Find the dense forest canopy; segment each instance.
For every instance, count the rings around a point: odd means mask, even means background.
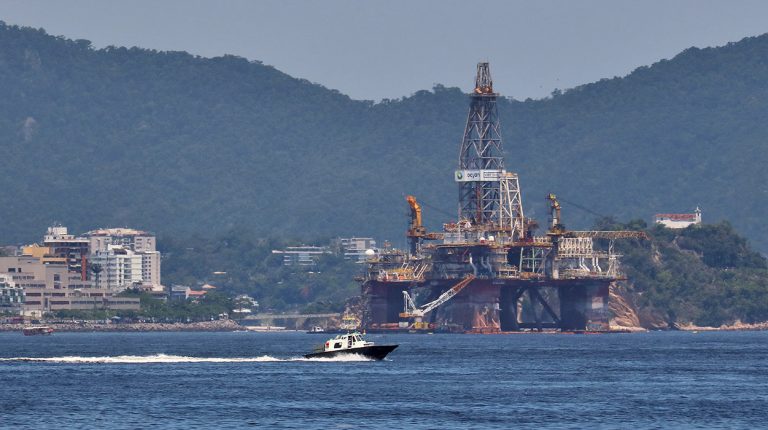
[[[457,89],[438,86],[402,99],[381,102],[359,101],[307,81],[293,78],[262,63],[232,56],[201,58],[184,53],[117,47],[94,49],[88,41],[51,36],[40,30],[0,25],[0,172],[4,192],[0,194],[0,243],[37,241],[44,228],[56,219],[77,232],[100,226],[131,226],[169,235],[193,233],[211,237],[239,228],[264,237],[290,237],[372,235],[400,246],[406,226],[404,194],[414,194],[425,203],[425,219],[434,228],[456,211],[457,190],[452,178],[468,105],[468,97]],[[507,169],[520,173],[527,214],[546,220],[544,195],[551,191],[594,212],[623,219],[642,217],[649,221],[656,212],[690,212],[699,204],[707,222],[727,219],[761,251],[768,250],[768,228],[763,218],[768,211],[768,144],[768,85],[768,34],[717,48],[692,49],[621,78],[607,79],[554,94],[543,100],[500,99]],[[595,216],[564,203],[564,219],[568,227],[586,227]],[[467,59],[467,81],[473,80],[474,65]]]

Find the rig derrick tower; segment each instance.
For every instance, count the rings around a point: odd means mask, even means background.
[[[494,91],[488,63],[478,63],[474,91],[470,95],[470,106],[459,155],[459,169],[455,173],[455,179],[459,184],[459,228],[496,234],[500,240],[514,241],[525,236],[524,221],[518,175],[505,171],[500,122],[497,107],[497,95]]]

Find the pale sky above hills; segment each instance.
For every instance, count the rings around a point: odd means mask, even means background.
[[[489,60],[497,92],[519,99],[545,97],[556,88],[567,88],[631,72],[634,68],[673,56],[691,46],[719,46],[746,37],[768,32],[768,1],[645,0],[641,1],[596,0],[569,1],[561,0],[514,1],[408,0],[369,1],[353,0],[271,0],[259,1],[143,0],[123,1],[99,0],[1,0],[0,19],[9,24],[44,28],[48,33],[74,39],[89,39],[98,48],[110,45],[133,46],[163,50],[182,50],[206,57],[233,54],[264,62],[293,76],[307,79],[359,99],[398,98],[439,83],[468,91],[473,83],[475,63]]]

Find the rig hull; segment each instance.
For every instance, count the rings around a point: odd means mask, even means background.
[[[515,331],[531,329],[558,329],[564,331],[608,331],[610,316],[608,312],[609,289],[612,279],[560,280],[519,280],[475,279],[449,302],[424,317],[424,321],[415,329],[489,333]],[[364,295],[368,300],[368,314],[364,324],[367,330],[414,330],[413,326],[403,325],[399,315],[403,308],[403,291],[419,291],[428,301],[440,295],[455,283],[455,278],[420,282],[386,282],[370,280],[363,285]]]

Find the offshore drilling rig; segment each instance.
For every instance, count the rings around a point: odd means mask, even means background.
[[[560,203],[554,193],[547,196],[551,210],[547,232],[535,236],[536,222],[525,218],[518,175],[505,169],[497,105],[488,63],[479,63],[460,152],[458,167],[453,176],[460,192],[457,221],[445,223],[441,232],[428,232],[422,222],[422,208],[414,196],[407,197],[410,213],[410,224],[406,234],[410,245],[407,251],[385,249],[369,257],[362,286],[364,304],[363,326],[369,330],[433,330],[487,333],[533,329],[557,329],[565,331],[609,331],[609,285],[623,277],[619,271],[619,255],[614,252],[613,240],[629,238],[645,239],[645,233],[632,231],[568,231],[562,223]]]

